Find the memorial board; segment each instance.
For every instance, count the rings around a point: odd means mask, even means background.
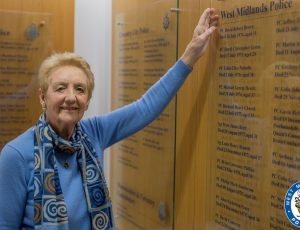
[[[0,11],[0,19],[1,23],[0,28],[0,149],[9,141],[34,124],[41,112],[41,107],[38,99],[37,82],[37,72],[39,65],[44,58],[50,54],[52,46],[51,39],[51,15],[43,13],[43,14],[27,12],[5,11]]]
[[[209,187],[209,201],[210,219],[206,226],[210,229],[295,229],[286,216],[284,206],[284,198],[289,188],[294,182],[299,181],[300,163],[300,61],[300,2],[293,0],[253,1],[237,0],[219,1],[212,1],[212,7],[219,9],[221,24],[217,41],[217,51],[211,60],[213,68],[213,85],[210,99],[211,109],[210,132],[209,141],[211,160]]]
[[[173,100],[157,119],[141,131],[112,147],[111,154],[112,159],[111,170],[111,191],[117,229],[171,229],[173,222],[173,202],[174,166],[175,104]],[[169,11],[177,3],[172,0],[165,0],[152,3],[143,2],[135,5],[128,2],[129,7],[123,9],[115,15],[113,27],[114,33],[112,95],[112,107],[117,108],[136,100],[168,70],[176,60],[177,16]]]

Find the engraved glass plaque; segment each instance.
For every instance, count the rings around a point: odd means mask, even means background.
[[[175,103],[173,100],[162,113],[158,119],[136,134],[113,146],[111,153],[112,160],[111,181],[111,191],[117,228],[122,229],[171,229],[173,224],[173,211],[174,159],[175,131]],[[171,8],[177,5],[176,1],[165,0],[153,3],[139,3],[133,9],[134,4],[126,1],[126,5],[115,11],[115,16],[113,26],[113,65],[112,94],[112,107],[116,108],[129,103],[137,99],[175,63],[177,52],[177,14],[169,12]]]
[[[213,85],[211,94],[210,147],[211,161],[209,186],[209,218],[208,229],[294,229],[284,213],[284,197],[290,186],[299,179],[300,161],[300,93],[299,89],[300,81],[300,1],[241,1],[234,0],[218,1],[212,1],[212,6],[220,11],[221,25],[217,41],[216,52],[211,62],[213,67]]]
[[[34,124],[40,113],[40,104],[38,100],[37,83],[37,72],[40,62],[51,52],[51,22],[49,14],[42,14],[26,12],[0,11],[0,101],[0,149],[10,140]]]

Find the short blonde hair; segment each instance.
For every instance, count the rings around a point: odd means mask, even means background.
[[[94,87],[94,75],[91,70],[90,66],[84,58],[74,53],[69,52],[65,52],[63,53],[55,53],[50,56],[43,61],[39,69],[38,76],[39,87],[41,88],[43,92],[46,92],[48,88],[49,84],[49,77],[52,72],[59,67],[71,65],[69,66],[75,66],[83,70],[86,75],[88,79],[88,85],[87,87],[89,98],[91,98]]]

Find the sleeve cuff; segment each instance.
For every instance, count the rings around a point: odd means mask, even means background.
[[[190,67],[192,66],[186,64],[180,59],[178,59],[177,64],[178,66],[179,64],[179,68],[183,71],[183,73],[187,75],[191,72],[192,72],[193,68],[194,67]]]

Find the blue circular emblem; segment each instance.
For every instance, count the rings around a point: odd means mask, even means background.
[[[299,181],[295,183],[288,189],[284,201],[284,207],[286,215],[290,222],[295,226],[300,228],[300,181]]]
[[[27,27],[26,31],[26,35],[27,39],[32,40],[34,40],[39,36],[40,32],[39,34],[39,29],[33,22],[31,25]]]

